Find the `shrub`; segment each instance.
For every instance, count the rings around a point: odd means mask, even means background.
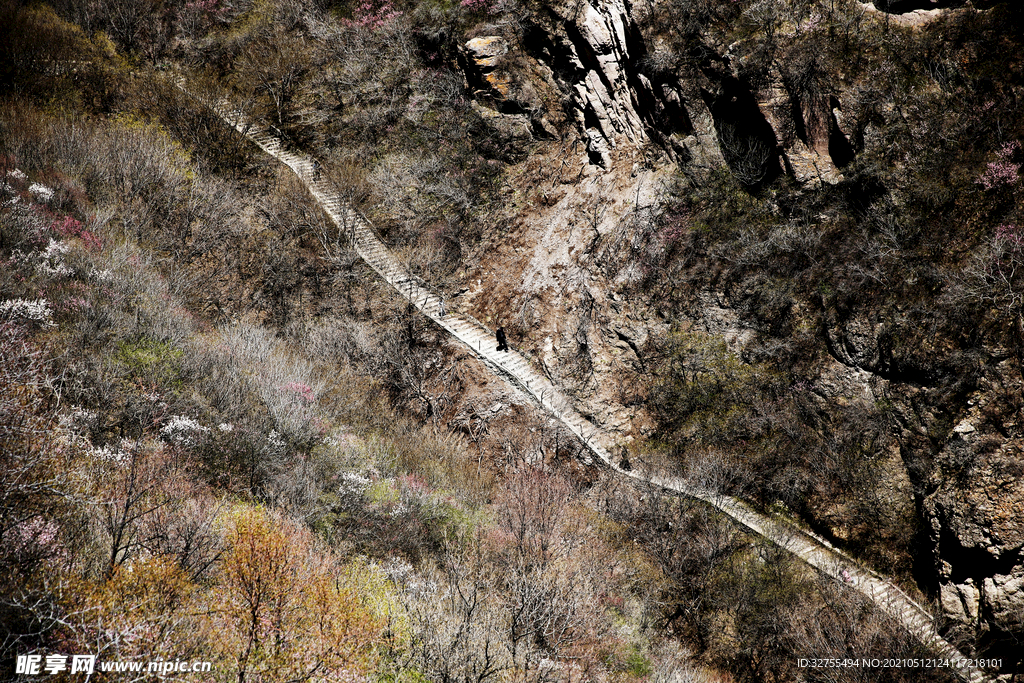
[[[707,444],[756,439],[764,435],[747,413],[751,408],[772,400],[787,382],[785,377],[766,366],[748,364],[726,349],[725,341],[698,334],[676,333],[667,340],[658,374],[661,378],[651,395],[662,425],[676,442],[697,439]]]
[[[223,413],[232,416],[249,407],[235,402],[242,396],[248,395],[260,401],[272,419],[272,428],[281,434],[288,443],[306,451],[322,436],[326,427],[325,418],[319,407],[319,397],[324,391],[325,383],[312,363],[289,349],[284,343],[274,339],[269,331],[249,325],[240,325],[222,329],[219,333],[211,360],[218,363],[220,371],[215,383],[210,387]]]
[[[0,301],[0,316],[9,320],[17,320],[24,321],[42,328],[52,327],[56,325],[52,319],[53,313],[48,302],[44,299],[39,299],[32,301],[20,299]]]
[[[1000,312],[1008,319],[1016,321],[1020,332],[1024,333],[1024,259],[1024,229],[1014,224],[999,225],[985,246],[970,259],[961,274],[957,275],[954,281],[956,288],[951,295],[956,299],[988,303],[1001,308]]]
[[[174,562],[167,558],[149,557],[119,568],[103,581],[69,581],[61,592],[69,643],[84,650],[91,648],[124,659],[145,659],[171,652],[183,659],[200,659],[204,643],[192,619],[182,619],[182,613],[192,613],[200,604],[200,590]]]
[[[48,560],[66,560],[65,523],[71,515],[76,487],[71,465],[79,449],[58,422],[54,404],[45,386],[53,375],[53,362],[46,351],[33,341],[24,326],[0,321],[0,471],[5,474],[0,479],[0,584],[5,596],[13,596],[26,587],[35,586],[48,567]],[[30,617],[24,610],[11,606],[0,613],[0,622],[12,638],[0,645],[4,648],[13,646],[20,636],[32,632],[29,624],[20,623],[20,619]]]
[[[227,532],[227,550],[218,573],[206,632],[219,657],[242,679],[252,676],[279,680],[316,675],[337,676],[357,676],[371,670],[375,659],[375,643],[382,642],[382,625],[359,600],[359,584],[347,581],[344,570],[326,550],[317,547],[309,532],[258,508],[239,508],[231,515]]]
[[[409,645],[411,657],[410,667],[430,680],[473,681],[480,683],[502,680],[514,670],[514,663],[505,641],[508,625],[507,617],[498,598],[492,578],[479,568],[451,562],[439,567],[428,567],[420,574],[398,584],[404,590],[401,597],[413,636]]]
[[[1016,185],[1020,179],[1020,165],[1014,161],[1014,157],[1019,155],[1021,147],[1019,141],[1011,141],[1004,144],[996,154],[998,160],[988,163],[985,172],[979,177],[977,182],[986,190],[992,190],[996,188]]]

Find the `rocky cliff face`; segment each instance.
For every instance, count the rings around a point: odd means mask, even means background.
[[[530,312],[537,335],[529,342],[548,372],[567,380],[582,373],[580,396],[593,418],[627,437],[647,433],[649,418],[622,403],[629,402],[629,381],[645,371],[643,346],[649,336],[665,333],[667,322],[656,310],[615,296],[616,284],[595,275],[593,245],[614,237],[621,219],[656,197],[658,183],[674,168],[695,181],[724,165],[747,187],[757,187],[783,174],[807,188],[841,183],[844,170],[879,125],[849,103],[857,98],[840,87],[822,92],[802,86],[777,62],[755,74],[730,45],[705,42],[703,57],[683,68],[660,68],[659,44],[640,29],[647,13],[627,0],[579,1],[534,6],[520,33],[479,37],[465,44],[466,75],[495,124],[517,127],[521,138],[542,137],[580,141],[578,161],[547,157],[543,162],[572,167],[557,174],[536,205],[528,205],[517,230],[521,243],[499,246],[501,257],[526,285],[506,309]],[[830,359],[816,380],[815,392],[834,401],[859,401],[890,406],[898,448],[886,466],[892,469],[891,505],[914,513],[923,528],[915,572],[920,586],[935,598],[967,650],[1007,657],[1024,632],[1024,453],[1020,349],[985,348],[975,356],[977,374],[969,381],[941,362],[943,348],[914,367],[892,360],[892,330],[911,323],[874,310],[826,314],[821,337]],[[743,320],[725,294],[708,291],[687,324],[720,335],[740,352],[755,334],[757,320]],[[915,31],[941,16],[942,8],[934,3],[888,3],[888,21]],[[859,21],[883,15],[876,5],[860,4]],[[493,303],[477,305],[484,313],[503,314]],[[576,367],[581,348],[590,361],[584,371]],[[902,116],[891,103],[880,107],[886,116]]]
[[[838,169],[853,157],[848,130],[843,129],[842,103],[837,96],[803,102],[786,85],[777,67],[770,72],[769,82],[754,89],[743,74],[745,65],[722,46],[721,54],[709,54],[684,76],[649,66],[659,57],[650,53],[637,22],[638,10],[626,0],[599,2],[558,2],[540,6],[530,17],[517,41],[496,34],[467,41],[464,51],[469,80],[483,100],[508,117],[530,112],[538,128],[549,132],[536,90],[560,93],[568,108],[575,135],[585,142],[590,162],[608,170],[613,151],[623,144],[637,147],[653,140],[677,163],[691,170],[710,170],[726,164],[749,185],[785,172],[800,182],[835,182],[840,176]],[[496,66],[499,58],[510,55],[519,58],[521,73],[532,75],[535,88],[516,87],[513,77]]]
[[[1024,435],[1021,431],[1024,388],[1019,358],[1000,348],[988,348],[977,380],[967,387],[957,372],[935,366],[915,377],[893,365],[887,335],[900,321],[856,316],[840,322],[828,332],[833,353],[840,363],[868,374],[878,398],[891,402],[904,470],[913,482],[913,499],[924,525],[918,579],[937,599],[957,638],[991,656],[1016,657],[1014,646],[1024,625],[1024,502]]]

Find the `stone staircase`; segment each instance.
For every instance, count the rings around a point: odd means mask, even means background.
[[[750,530],[792,553],[827,576],[860,592],[934,653],[936,660],[947,660],[959,678],[972,683],[993,680],[979,669],[955,666],[966,658],[940,635],[929,612],[882,576],[864,567],[827,542],[785,520],[760,513],[739,499],[698,488],[683,479],[647,475],[620,467],[610,454],[614,444],[610,436],[582,415],[547,377],[537,371],[528,359],[516,351],[497,352],[495,334],[470,316],[452,313],[440,315],[441,300],[422,280],[413,275],[393,256],[365,218],[341,199],[319,175],[311,158],[287,149],[268,129],[248,120],[225,99],[209,105],[228,123],[267,153],[291,168],[338,227],[348,235],[357,254],[401,296],[472,351],[485,365],[566,426],[603,465],[624,477],[706,502]],[[179,79],[178,86],[188,93],[186,82]],[[585,457],[586,464],[595,464],[592,458]],[[841,574],[845,570],[849,577],[848,582]],[[860,657],[860,653],[850,653],[851,658]]]

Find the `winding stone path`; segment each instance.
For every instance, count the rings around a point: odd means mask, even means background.
[[[453,313],[440,315],[440,299],[423,281],[413,275],[393,256],[365,218],[341,199],[329,184],[316,173],[313,159],[287,149],[269,130],[250,121],[227,101],[208,104],[230,125],[251,140],[265,152],[291,168],[339,228],[350,237],[354,249],[369,266],[421,312],[462,342],[494,372],[499,375],[565,425],[601,463],[625,478],[705,501],[750,530],[792,553],[827,576],[860,592],[934,653],[934,657],[955,663],[966,658],[940,635],[929,612],[885,578],[864,567],[826,541],[804,531],[787,521],[760,513],[741,500],[696,487],[682,479],[654,476],[650,478],[639,472],[621,469],[608,451],[613,444],[610,436],[580,414],[553,383],[533,367],[529,360],[514,350],[497,352],[494,333],[469,316]],[[957,667],[953,669],[962,680],[977,683],[993,680],[979,669]],[[187,84],[180,79],[177,86],[188,93]],[[840,576],[845,568],[849,581]]]

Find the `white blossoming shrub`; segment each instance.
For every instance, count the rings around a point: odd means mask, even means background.
[[[73,270],[65,264],[63,259],[64,255],[68,253],[70,247],[67,243],[50,238],[49,242],[46,248],[40,255],[40,259],[37,265],[37,272],[43,275],[53,277],[68,276],[73,274]]]
[[[429,579],[418,573],[410,563],[398,557],[391,557],[379,567],[395,586],[405,594],[413,596],[428,596],[436,592],[438,586],[437,582]]]
[[[51,327],[55,325],[52,319],[52,311],[46,299],[41,298],[36,300],[16,299],[0,302],[0,318],[28,320],[44,327]]]
[[[93,447],[89,449],[88,456],[95,460],[117,463],[123,462],[128,454],[120,449],[113,448],[109,445],[105,445],[101,447]]]
[[[89,274],[90,278],[99,283],[107,283],[111,282],[115,279],[115,275],[111,269],[100,270],[93,268]]]
[[[271,430],[267,437],[268,442],[274,449],[279,450],[284,449],[287,445],[281,434],[275,430]]]
[[[344,498],[355,497],[362,497],[366,491],[372,484],[371,480],[356,473],[352,472],[345,472],[340,475],[339,492]]]
[[[226,397],[253,394],[258,395],[273,421],[274,436],[270,440],[281,442],[279,446],[298,447],[311,446],[321,441],[325,435],[327,425],[324,420],[320,402],[326,383],[310,361],[292,351],[283,343],[266,330],[245,324],[239,324],[220,330],[217,349],[219,355],[208,360],[229,367],[233,372],[225,373],[215,390],[222,391]]]
[[[352,450],[360,446],[362,442],[360,438],[354,434],[346,431],[347,427],[342,427],[337,429],[335,433],[329,434],[322,438],[322,442],[324,445],[338,450],[343,452]]]
[[[209,428],[203,426],[196,421],[186,416],[180,415],[174,415],[168,419],[160,431],[162,436],[173,444],[181,446],[194,446],[198,444],[200,435],[210,431]]]
[[[61,426],[72,429],[80,429],[84,427],[91,427],[96,421],[98,416],[98,412],[82,409],[78,409],[70,413],[61,417],[60,422]]]
[[[37,183],[32,183],[29,187],[29,192],[35,196],[39,201],[48,202],[54,197],[54,190],[44,185]]]

